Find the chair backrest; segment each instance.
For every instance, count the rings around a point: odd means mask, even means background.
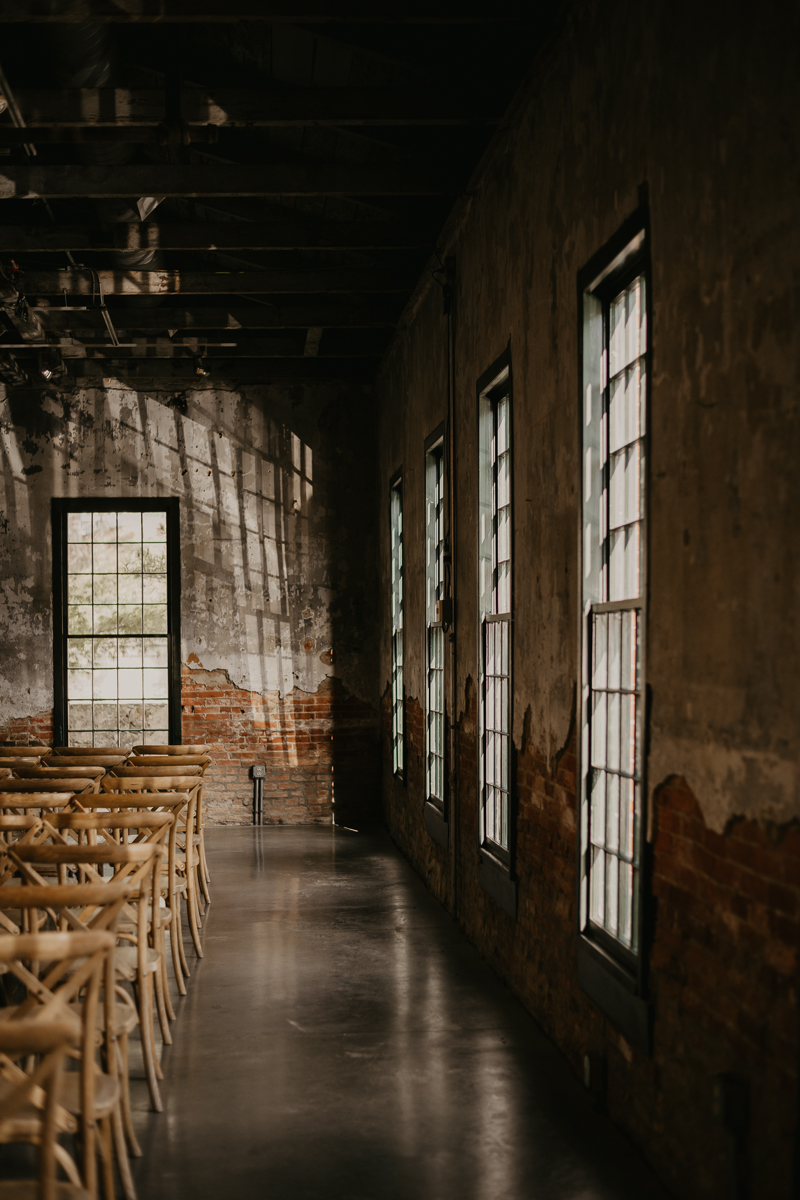
[[[43,745],[27,745],[25,746],[0,746],[0,758],[24,757],[41,757],[42,755],[50,753],[50,747]]]
[[[75,756],[114,755],[128,756],[131,752],[131,747],[105,746],[56,746],[51,749],[44,748],[43,753],[55,755]]]
[[[62,767],[101,767],[106,769],[124,763],[128,757],[124,752],[106,753],[99,751],[84,755],[49,754],[41,759],[41,765],[58,769]]]
[[[127,765],[116,767],[109,773],[119,778],[132,778],[146,776],[154,777],[180,774],[188,776],[202,776],[202,766],[195,764],[185,766],[168,764],[163,765],[153,764],[142,764],[140,765]]]
[[[206,767],[211,764],[213,760],[205,755],[131,755],[125,763],[125,767],[166,767],[174,770],[186,767],[199,767],[203,774]]]
[[[0,756],[0,768],[7,768],[13,770],[26,766],[38,766],[42,760],[38,757],[18,756],[13,758],[9,757]]]
[[[15,769],[19,778],[49,779],[58,778],[87,778],[96,779],[102,777],[105,773],[105,767],[86,764],[87,765],[31,766],[21,766]]]
[[[49,809],[62,809],[68,806],[73,800],[75,793],[71,791],[43,791],[36,789],[29,789],[21,790],[15,786],[14,790],[0,789],[0,811],[11,809],[18,810]],[[18,785],[24,781],[13,781]]]
[[[8,806],[4,797],[3,793],[23,793],[28,792],[45,794],[49,792],[57,793],[70,792],[71,798],[84,792],[92,792],[97,790],[97,782],[94,778],[84,777],[61,777],[55,778],[49,776],[45,778],[0,780],[0,806]]]
[[[207,744],[188,744],[184,745],[170,744],[162,744],[158,745],[135,745],[132,752],[137,755],[149,754],[166,755],[207,754],[210,748]]]
[[[180,772],[172,774],[142,774],[135,768],[120,775],[116,773],[106,775],[101,782],[102,793],[144,791],[148,792],[169,791],[191,791],[198,788],[202,782],[202,776]]]

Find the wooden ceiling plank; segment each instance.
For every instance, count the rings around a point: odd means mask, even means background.
[[[128,198],[132,196],[193,197],[214,196],[418,196],[454,194],[459,188],[445,171],[421,171],[409,164],[355,164],[329,163],[312,165],[292,164],[270,164],[258,166],[224,165],[127,165],[110,168],[78,165],[17,165],[0,167],[0,199],[21,199]]]

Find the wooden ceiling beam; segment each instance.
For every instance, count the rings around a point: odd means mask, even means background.
[[[377,4],[372,0],[340,0],[336,5],[324,0],[306,0],[296,5],[290,0],[143,0],[5,0],[0,7],[0,22],[62,23],[96,22],[109,23],[234,23],[240,21],[296,25],[358,24],[439,25],[445,26],[519,24],[519,7],[508,3],[487,5],[479,0],[464,0],[458,5],[427,3],[423,0],[405,0],[401,3]]]
[[[8,253],[98,250],[134,250],[158,248],[166,250],[285,250],[314,248],[359,249],[404,248],[432,248],[434,239],[420,228],[394,222],[364,221],[322,222],[303,224],[286,221],[260,222],[152,222],[141,224],[94,225],[0,226],[0,253]]]
[[[199,307],[178,309],[165,304],[153,309],[130,309],[116,306],[109,309],[116,331],[121,334],[132,331],[162,333],[167,329],[217,331],[324,328],[357,329],[381,328],[394,329],[398,319],[379,303],[355,306],[292,305],[280,307],[224,308]],[[105,329],[100,310],[89,308],[82,310],[55,306],[35,308],[36,313],[46,330],[53,333],[80,331],[88,335]]]
[[[28,296],[41,295],[93,296],[97,292],[96,279],[104,295],[135,296],[164,296],[190,294],[242,295],[253,294],[326,293],[409,293],[415,281],[408,273],[376,268],[333,268],[327,269],[297,270],[279,269],[240,272],[188,271],[143,271],[70,269],[25,271],[16,278],[16,286]]]
[[[311,125],[355,126],[374,125],[465,125],[496,123],[502,117],[495,98],[478,88],[467,94],[443,89],[432,96],[419,87],[299,87],[291,90],[215,89],[211,91],[185,86],[181,93],[181,118],[191,126],[289,127]],[[124,127],[158,126],[166,120],[165,93],[162,88],[21,89],[14,94],[27,128],[56,130],[61,126],[114,128],[116,136],[124,137]],[[8,140],[15,131],[10,126],[1,140]]]
[[[273,164],[254,166],[230,165],[127,165],[110,168],[78,165],[20,165],[0,167],[0,199],[77,198],[128,198],[134,196],[189,197],[220,196],[246,197],[273,196],[414,196],[454,194],[459,188],[446,171],[422,171],[409,164],[356,164],[328,163],[312,165],[292,164]]]

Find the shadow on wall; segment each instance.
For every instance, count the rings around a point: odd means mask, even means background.
[[[186,392],[108,380],[104,385],[70,393],[22,388],[0,395],[4,544],[0,554],[0,612],[9,651],[0,667],[0,733],[14,721],[13,740],[24,740],[27,719],[52,709],[51,634],[52,593],[49,512],[52,496],[99,497],[179,496],[181,503],[181,587],[183,739],[211,743],[215,762],[208,779],[209,816],[213,821],[243,823],[252,819],[251,765],[266,763],[264,819],[271,823],[330,822],[333,794],[340,823],[363,823],[377,807],[377,703],[374,697],[377,601],[372,465],[375,459],[369,388],[341,384],[228,386],[205,380]]]

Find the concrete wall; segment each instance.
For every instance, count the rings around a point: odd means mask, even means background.
[[[0,389],[3,537],[0,546],[0,618],[4,650],[0,664],[0,732],[7,740],[48,739],[53,698],[50,498],[176,496],[181,499],[183,737],[213,746],[207,794],[211,819],[224,822],[249,821],[253,788],[247,773],[252,762],[266,762],[265,819],[271,822],[331,821],[331,782],[337,768],[337,799],[344,811],[375,802],[366,796],[377,721],[375,678],[373,514],[369,504],[372,437],[369,391],[363,387],[233,386],[205,380],[187,392],[111,381],[86,391]],[[356,748],[368,755],[363,784],[349,764]]]
[[[432,280],[419,289],[379,376],[383,587],[381,655],[385,811],[393,835],[435,892],[456,910],[461,924],[579,1069],[586,1051],[606,1059],[608,1106],[681,1197],[726,1197],[725,1135],[711,1112],[713,1077],[732,1070],[751,1084],[752,1108],[746,1148],[754,1196],[788,1197],[796,1111],[800,776],[797,514],[800,510],[796,280],[800,269],[798,27],[788,4],[767,3],[755,14],[740,7],[609,0],[575,7],[540,60],[464,201],[456,208],[438,250],[455,256],[456,622],[456,776],[453,859],[425,831],[423,809],[424,439],[447,414],[446,326],[440,290]],[[648,681],[652,691],[649,754],[650,997],[654,1016],[653,1053],[648,1057],[630,1046],[577,985],[575,927],[575,711],[579,582],[577,572],[579,522],[577,273],[637,208],[645,183],[650,197],[653,300]],[[513,364],[515,572],[513,738],[517,764],[519,917],[514,923],[479,886],[477,853],[477,463],[476,380],[510,344]],[[409,762],[405,786],[390,775],[388,479],[401,466],[405,475],[405,673]]]

